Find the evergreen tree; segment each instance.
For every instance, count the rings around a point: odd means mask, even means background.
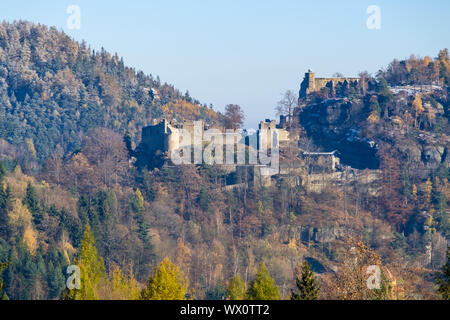
[[[144,243],[148,243],[148,226],[144,219],[143,212],[144,214],[145,208],[145,202],[141,192],[140,189],[137,189],[134,194],[132,198],[131,204],[132,208],[135,213],[135,218],[137,222],[138,226],[138,230],[137,232],[139,237]]]
[[[90,211],[90,207],[89,200],[88,198],[84,196],[80,196],[79,200],[78,201],[78,214],[82,223],[83,227],[87,225],[89,223]]]
[[[4,269],[5,270],[9,265],[9,263],[1,263],[0,261],[0,300],[8,300],[8,295],[7,297],[6,292],[3,291],[3,281],[1,276]]]
[[[156,198],[156,192],[153,186],[150,175],[148,171],[144,171],[143,176],[143,183],[145,195],[147,200],[151,202],[153,202]]]
[[[108,221],[115,222],[117,221],[117,198],[115,193],[112,189],[111,191],[105,189],[101,189],[96,198],[97,209],[101,223],[103,224]]]
[[[29,210],[32,214],[33,218],[35,224],[39,224],[41,220],[42,216],[42,214],[39,207],[39,202],[38,200],[36,188],[29,183],[28,183],[25,197],[23,200],[23,204],[27,206]]]
[[[63,291],[65,284],[65,278],[63,273],[63,269],[60,263],[56,263],[56,265],[51,261],[48,263],[47,280],[49,290],[48,294],[50,299],[54,299],[60,297],[62,291]]]
[[[127,131],[124,136],[124,142],[126,146],[128,153],[129,156],[131,157],[135,156],[135,155],[132,144],[132,138],[129,132],[130,131]]]
[[[309,263],[305,261],[301,269],[301,274],[297,276],[296,281],[296,289],[292,291],[291,300],[317,300],[319,295],[319,291],[318,286],[316,282],[316,278],[313,272]]]
[[[271,276],[266,266],[263,262],[259,268],[256,275],[254,280],[250,284],[247,293],[247,300],[280,300],[280,294],[279,289],[276,285],[275,280]]]
[[[3,180],[6,174],[6,168],[4,163],[1,159],[0,161],[0,182],[3,182]]]
[[[443,266],[442,271],[438,276],[436,281],[438,285],[438,291],[443,299],[446,300],[450,300],[450,247],[448,247],[447,250],[447,261],[445,265]]]
[[[207,213],[211,212],[211,202],[209,193],[206,187],[202,187],[200,190],[199,197],[199,203],[201,208],[203,212]]]
[[[383,104],[388,102],[392,97],[392,93],[389,88],[389,86],[386,80],[382,77],[378,77],[376,85],[376,90],[378,94],[379,100],[380,103]]]
[[[393,288],[390,282],[386,276],[385,272],[382,267],[381,269],[380,280],[380,288],[378,289],[374,289],[374,295],[372,299],[375,300],[390,300],[394,299],[393,294]]]
[[[80,250],[77,258],[74,263],[80,268],[81,289],[66,290],[65,299],[70,300],[98,300],[98,288],[101,283],[105,281],[107,277],[103,260],[98,254],[93,234],[89,225],[87,225],[82,241]]]
[[[9,224],[9,218],[8,213],[11,209],[12,203],[12,198],[10,189],[9,185],[4,185],[0,179],[0,238],[3,238],[4,240],[8,240],[10,231]]]
[[[232,300],[243,300],[245,299],[246,291],[246,285],[239,274],[236,275],[236,276],[231,279],[230,280],[227,288],[226,295],[227,299]]]
[[[138,214],[142,213],[145,209],[145,204],[144,199],[140,190],[141,189],[136,189],[131,202],[132,207],[135,213]]]
[[[226,296],[227,291],[227,287],[223,279],[219,279],[215,285],[213,284],[205,293],[205,299],[208,300],[222,300],[227,297]]]
[[[146,300],[186,300],[186,295],[188,288],[188,280],[175,264],[172,263],[169,258],[165,258],[155,270],[154,275],[150,277],[146,288],[141,292],[141,299]]]

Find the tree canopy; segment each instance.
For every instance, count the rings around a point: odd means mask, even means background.
[[[250,300],[280,300],[280,294],[279,289],[276,284],[274,279],[270,275],[265,263],[261,263],[255,276],[254,280],[250,282],[249,287],[247,293],[247,298]]]
[[[188,281],[184,274],[179,270],[177,266],[173,264],[169,258],[165,258],[155,270],[154,274],[149,279],[146,288],[142,291],[141,298],[145,300],[187,300],[186,295],[188,292]]]

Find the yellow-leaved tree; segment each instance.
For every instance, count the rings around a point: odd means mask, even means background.
[[[166,257],[155,270],[154,275],[149,278],[147,286],[141,293],[141,299],[146,300],[186,300],[186,294],[188,290],[188,281],[184,274],[176,265],[172,263],[170,259]]]
[[[274,279],[270,275],[269,271],[264,263],[261,263],[253,281],[251,282],[247,291],[247,300],[280,300],[280,294],[279,289],[276,284]]]
[[[236,276],[231,279],[230,280],[227,289],[226,296],[228,300],[244,300],[246,296],[246,283],[244,282],[239,274],[236,275]]]
[[[9,265],[9,261],[8,263],[4,263],[0,262],[0,300],[8,300],[8,298],[5,291],[4,293],[3,290],[3,283],[1,275],[2,275],[3,270],[5,270]]]
[[[413,108],[415,112],[415,125],[417,128],[417,120],[420,114],[424,113],[424,109],[422,101],[420,94],[417,93],[412,103]]]
[[[396,298],[393,292],[395,281],[388,269],[382,266],[382,262],[380,257],[377,253],[367,246],[361,241],[355,241],[351,239],[347,241],[347,246],[351,246],[350,250],[347,250],[342,258],[342,263],[338,271],[335,276],[335,282],[331,290],[337,299],[342,300],[387,300]],[[379,274],[375,274],[379,279],[379,285],[374,285],[373,288],[367,284],[373,279],[378,280],[373,276],[372,269],[375,273],[378,269]]]
[[[110,279],[107,285],[100,290],[101,294],[101,299],[106,300],[140,300],[140,289],[138,284],[133,275],[127,276],[117,265],[113,265],[110,272]]]

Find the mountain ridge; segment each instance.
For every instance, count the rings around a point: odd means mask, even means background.
[[[190,96],[187,91],[184,95],[171,84],[162,83],[160,79],[126,66],[117,53],[113,55],[103,49],[99,51],[91,50],[84,41],[76,42],[64,33],[55,28],[23,21],[17,21],[12,23],[4,22],[0,25],[0,99],[1,105],[0,116],[4,125],[0,128],[0,137],[15,146],[23,145],[30,152],[30,144],[33,144],[39,158],[45,159],[59,143],[65,152],[76,150],[80,144],[79,134],[95,127],[107,127],[122,134],[129,133],[134,141],[138,141],[141,127],[149,124],[153,119],[165,116],[165,110],[171,111],[173,117],[181,117],[194,120],[202,119],[217,125],[222,121],[220,115]]]

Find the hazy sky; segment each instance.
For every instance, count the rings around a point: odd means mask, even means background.
[[[216,110],[222,110],[227,103],[241,104],[247,115],[247,127],[256,127],[257,120],[275,117],[273,110],[283,91],[290,89],[298,91],[300,82],[309,67],[319,76],[330,76],[337,71],[349,76],[354,76],[365,69],[374,74],[380,67],[386,66],[393,58],[404,58],[414,53],[419,56],[436,56],[439,50],[450,46],[450,1],[379,0],[327,1],[274,0],[270,1],[230,0],[225,1],[121,0],[95,1],[73,0],[69,1],[53,0],[0,0],[0,19],[10,21],[21,19],[54,26],[65,31],[76,40],[85,40],[94,49],[104,48],[109,51],[123,56],[126,64],[154,75],[184,91],[188,89],[191,95],[204,103],[213,103]],[[369,30],[365,24],[369,16],[366,12],[369,5],[378,5],[381,10],[381,30]],[[68,15],[66,11],[69,5],[78,5],[81,10],[81,30],[71,30],[67,28]]]

